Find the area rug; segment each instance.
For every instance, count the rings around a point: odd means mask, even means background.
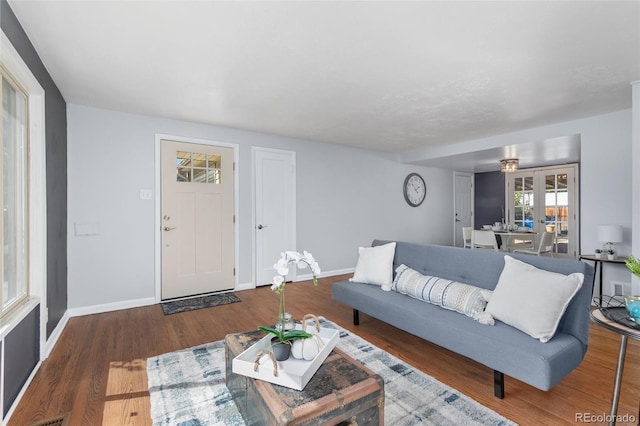
[[[217,342],[162,355],[147,359],[147,369],[153,426],[193,425],[245,425],[225,384],[224,341]],[[381,376],[385,384],[385,394],[384,423],[391,425],[505,425],[516,425],[500,415],[470,398],[412,367],[395,357],[329,321],[322,320],[322,326],[340,330],[340,340],[336,346]]]
[[[222,294],[217,294],[198,297],[167,302],[161,304],[164,314],[168,315],[188,311],[234,303],[242,301],[233,293],[220,293]]]

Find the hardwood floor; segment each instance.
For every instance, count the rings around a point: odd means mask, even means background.
[[[167,316],[163,315],[160,305],[72,318],[50,356],[42,365],[10,420],[9,425],[27,425],[70,412],[70,425],[150,425],[146,372],[146,358],[167,352],[222,339],[226,334],[253,329],[258,325],[271,324],[277,314],[278,298],[267,286],[254,290],[236,292],[243,302]],[[317,288],[308,282],[287,284],[287,310],[299,318],[308,312],[324,316],[510,419],[522,425],[551,425],[576,424],[578,412],[596,416],[609,414],[619,340],[619,336],[592,324],[588,352],[582,365],[550,391],[544,392],[509,377],[505,377],[506,397],[502,401],[493,396],[493,372],[488,368],[408,334],[361,313],[359,326],[352,326],[352,309],[331,300],[331,284],[348,276],[321,279]],[[618,414],[634,416],[634,422],[621,424],[637,424],[640,395],[640,343],[630,338]]]

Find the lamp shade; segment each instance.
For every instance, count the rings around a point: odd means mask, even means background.
[[[623,242],[623,231],[621,225],[598,225],[598,237],[599,241],[608,243]]]

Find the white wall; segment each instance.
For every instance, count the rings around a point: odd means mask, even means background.
[[[154,200],[140,200],[140,189],[155,189],[154,143],[156,133],[219,141],[239,145],[239,180],[240,194],[237,214],[240,258],[238,283],[242,285],[251,282],[253,257],[252,249],[251,146],[295,150],[297,155],[297,249],[312,252],[325,272],[355,267],[358,245],[368,245],[374,237],[427,243],[452,244],[451,228],[453,181],[451,171],[400,164],[390,156],[370,151],[198,124],[122,113],[68,104],[68,219],[69,223],[68,266],[68,303],[70,309],[101,306],[126,306],[128,302],[155,298],[154,231]],[[413,170],[421,173],[428,185],[427,199],[419,208],[411,208],[405,203],[401,190],[404,177]],[[74,225],[78,223],[99,224],[99,236],[74,236]]]
[[[597,228],[599,224],[618,224],[624,227],[624,243],[616,244],[619,254],[624,256],[631,253],[632,208],[632,129],[631,110],[623,110],[617,112],[510,133],[485,138],[437,148],[437,153],[442,156],[497,147],[543,140],[564,136],[579,134],[581,139],[580,193],[580,227],[581,253],[591,254],[602,245],[597,238]],[[613,294],[613,289],[607,286],[611,280],[631,283],[631,275],[624,265],[607,264],[605,269],[603,294]],[[414,151],[399,156],[400,161],[410,162],[431,157],[435,151],[435,150]]]

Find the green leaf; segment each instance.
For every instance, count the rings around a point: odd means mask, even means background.
[[[309,333],[305,332],[301,330],[291,330],[291,331],[284,333],[282,337],[285,341],[286,340],[305,339],[313,336]]]
[[[639,277],[640,277],[640,263],[632,254],[625,263],[629,270],[635,275]]]

